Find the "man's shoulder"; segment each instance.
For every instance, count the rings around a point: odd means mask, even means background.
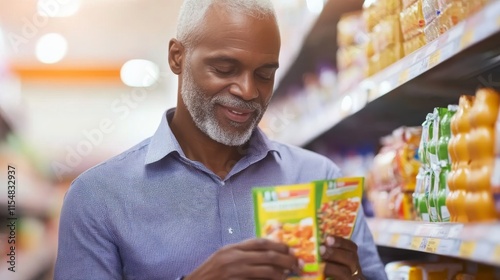
[[[335,163],[325,156],[315,152],[299,147],[280,142],[275,141],[271,140],[277,151],[278,151],[281,158],[284,162],[289,162],[295,165],[305,164],[308,166],[321,166],[330,170],[336,173],[340,173],[340,169],[338,167]]]
[[[132,172],[137,169],[136,167],[144,165],[145,157],[150,140],[150,137],[121,153],[88,169],[79,175],[75,180],[83,182],[88,181],[103,181],[111,179],[116,179],[126,174]]]

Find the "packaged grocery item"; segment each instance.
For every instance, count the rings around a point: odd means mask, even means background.
[[[439,17],[437,17],[432,21],[426,24],[425,28],[424,29],[424,35],[427,42],[431,42],[436,39],[441,35],[443,17],[440,14]]]
[[[286,244],[293,250],[295,255],[305,264],[301,275],[291,275],[286,279],[323,280],[324,265],[321,261],[319,250],[320,244],[324,243],[327,236],[332,235],[350,238],[354,229],[362,197],[364,178],[357,177],[355,178],[340,178],[295,185],[257,188],[252,189],[254,205],[254,212],[257,237],[262,237]]]
[[[467,17],[467,10],[466,6],[463,1],[452,1],[449,5],[445,6],[441,11],[440,20],[440,34],[442,34],[456,25]]]
[[[439,222],[439,218],[437,208],[437,197],[440,181],[441,166],[434,165],[432,166],[431,175],[431,179],[430,188],[428,193],[426,193],[428,212],[429,210],[429,216],[430,222]]]
[[[450,166],[446,165],[442,165],[440,170],[439,177],[438,188],[434,191],[436,191],[435,196],[436,202],[435,202],[437,213],[437,217],[439,222],[450,222],[450,213],[446,205],[446,201],[449,194],[449,188],[447,182],[447,177],[450,170]]]
[[[417,1],[403,10],[400,15],[401,28],[404,40],[407,41],[411,39],[420,34],[424,33],[425,22],[423,13],[422,8],[422,1]]]
[[[390,46],[403,42],[403,37],[402,37],[400,20],[398,15],[392,15],[380,20],[378,24],[374,27],[372,35],[373,39],[373,44],[375,53],[380,53]]]
[[[458,105],[449,105],[445,111],[445,115],[441,118],[440,123],[440,131],[437,146],[438,161],[441,166],[450,166],[451,162],[448,147],[452,135],[451,132],[451,121],[453,117],[458,109]]]
[[[364,31],[364,26],[363,22],[362,11],[356,11],[348,13],[342,15],[337,25],[337,41],[339,48],[362,44],[366,41],[364,38],[366,35]]]
[[[470,113],[469,118],[471,125],[467,146],[470,156],[470,175],[467,182],[466,210],[471,221],[486,221],[496,219],[496,213],[493,200],[493,196],[490,182],[494,160],[494,127],[498,114],[500,103],[500,94],[493,89],[485,89],[477,90],[476,99]]]
[[[458,263],[428,263],[416,261],[399,261],[386,264],[385,270],[389,280],[398,280],[402,279],[409,280],[436,280],[451,279],[455,275],[463,270],[463,265]]]
[[[323,279],[322,273],[323,269],[320,265],[320,261],[318,237],[316,213],[316,185],[313,183],[298,185],[261,188],[253,189],[254,208],[256,223],[256,236],[270,239],[274,241],[284,243],[294,250],[295,255],[304,263],[302,274],[303,278],[300,278],[296,275],[291,275],[288,279],[306,279],[310,280]]]
[[[319,192],[318,201],[318,224],[320,236],[320,241],[324,243],[326,236],[338,236],[349,239],[352,234],[361,202],[364,180],[361,176],[356,178],[339,178],[334,180],[320,181],[317,182]]]
[[[404,55],[406,56],[421,48],[427,44],[428,40],[425,35],[427,34],[421,33],[409,40],[408,40],[403,43],[404,47]]]
[[[377,24],[381,16],[380,15],[380,10],[377,5],[377,0],[365,0],[363,5],[362,16],[364,23],[365,29],[367,32],[371,32],[376,24]]]
[[[439,7],[438,0],[422,0],[422,8],[425,22],[427,25],[433,21],[436,18],[440,12],[439,11]]]
[[[448,146],[452,167],[452,169],[448,176],[448,184],[450,191],[447,200],[447,206],[450,213],[452,223],[453,222],[459,222],[464,223],[469,221],[465,206],[467,186],[468,179],[470,175],[470,157],[467,145],[469,135],[471,128],[469,117],[470,111],[474,102],[475,96],[462,95],[459,100],[459,106],[457,112],[452,118],[450,123],[452,132],[452,136]]]
[[[421,1],[419,0],[402,0],[402,8],[404,9],[408,7],[418,1]]]

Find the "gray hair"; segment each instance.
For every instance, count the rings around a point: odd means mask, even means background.
[[[177,29],[177,39],[181,42],[188,48],[192,46],[199,36],[201,36],[201,25],[209,8],[212,6],[217,4],[224,8],[227,12],[234,13],[240,13],[259,18],[272,17],[276,22],[276,16],[274,8],[270,0],[184,0],[180,12]]]

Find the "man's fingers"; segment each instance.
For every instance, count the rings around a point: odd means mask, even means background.
[[[341,266],[347,268],[351,274],[355,272],[358,268],[358,257],[357,253],[343,249],[339,248],[334,248],[325,246],[321,246],[320,251],[323,262],[324,260],[327,264],[329,263]]]
[[[299,266],[297,258],[289,254],[284,254],[268,250],[270,251],[263,251],[245,252],[240,256],[247,261],[248,264],[253,265],[263,265],[272,266],[281,269],[281,271],[292,271],[298,273],[300,272]]]
[[[336,248],[341,248],[350,251],[357,252],[358,247],[357,246],[354,242],[348,239],[345,239],[341,237],[336,237],[328,236],[326,239],[326,246]]]
[[[243,277],[246,279],[263,279],[282,280],[286,279],[287,274],[281,269],[275,268],[277,267],[265,266],[252,266],[248,268],[249,272]]]
[[[289,248],[287,245],[280,243],[275,242],[267,239],[259,238],[261,239],[254,239],[246,240],[240,243],[234,245],[236,249],[237,248],[244,251],[265,251],[269,250],[284,254],[289,254]]]
[[[352,272],[347,267],[333,263],[327,263],[325,267],[324,274],[327,277],[332,278],[336,280],[352,280],[353,278]]]

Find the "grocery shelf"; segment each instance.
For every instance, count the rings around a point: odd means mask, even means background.
[[[331,145],[340,147],[369,144],[377,144],[380,138],[402,125],[420,125],[426,116],[434,107],[457,103],[460,94],[473,94],[479,86],[500,87],[500,49],[497,44],[500,39],[500,1],[493,1],[480,11],[454,27],[434,41],[402,59],[371,77],[364,80],[351,90],[341,94],[336,99],[319,110],[314,121],[303,122],[288,126],[288,130],[278,136],[278,140],[303,147],[324,134],[331,134]]]
[[[431,223],[397,220],[371,218],[367,220],[369,228],[372,232],[376,244],[380,246],[410,250],[460,258],[493,265],[500,266],[500,223],[463,224],[457,223]]]

